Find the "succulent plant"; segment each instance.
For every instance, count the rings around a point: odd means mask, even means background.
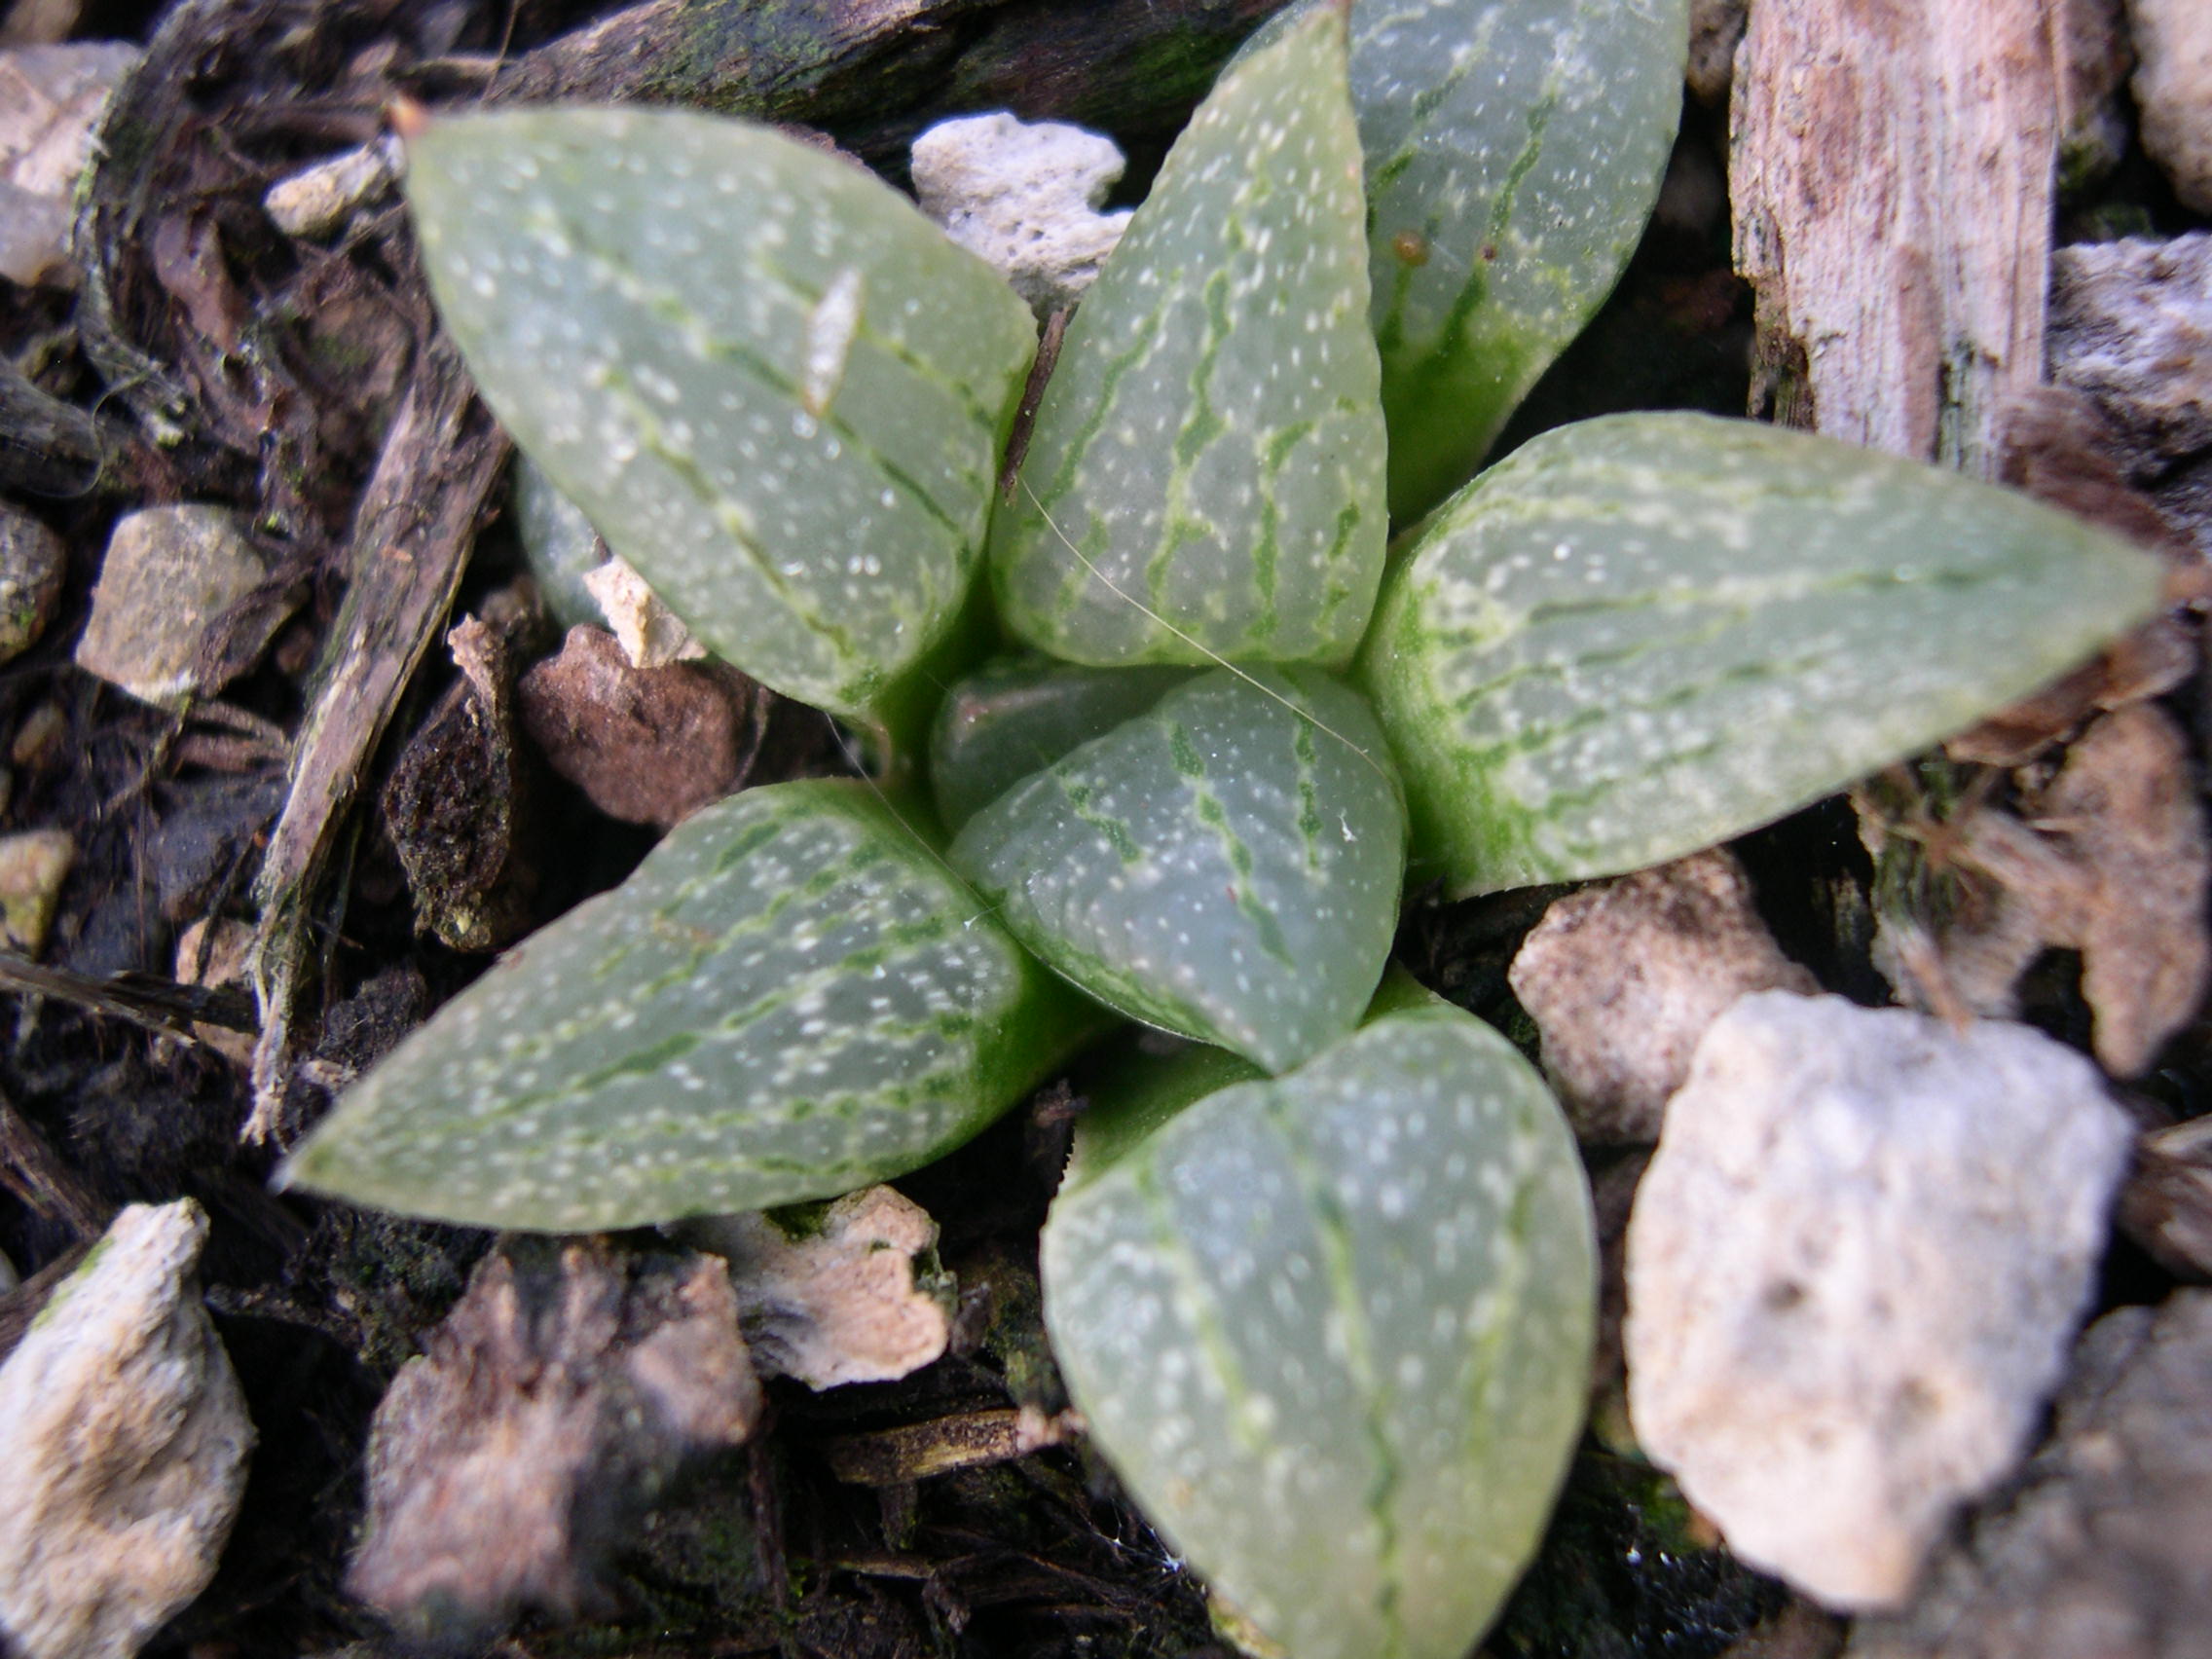
[[[549,109],[439,119],[410,143],[408,188],[438,303],[492,404],[538,464],[714,651],[872,734],[891,773],[929,769],[950,841],[922,794],[864,780],[756,789],[688,820],[618,889],[557,922],[448,1006],[345,1099],[286,1165],[289,1180],[396,1209],[505,1227],[609,1228],[822,1196],[906,1171],[957,1144],[1120,1012],[1207,1045],[1127,1087],[1092,1122],[1045,1238],[1049,1322],[1072,1390],[1141,1502],[1259,1630],[1296,1654],[1457,1655],[1476,1640],[1533,1542],[1581,1417],[1593,1293],[1588,1207],[1569,1135],[1535,1074],[1469,1015],[1382,977],[1407,871],[1468,891],[1628,869],[1749,830],[2017,695],[2157,607],[2152,562],[2065,517],[1990,488],[1803,436],[1684,414],[1624,416],[1548,432],[1456,494],[1384,560],[1385,497],[1403,523],[1465,477],[1522,392],[1608,289],[1654,193],[1678,96],[1685,0],[1437,0],[1419,6],[1303,6],[1262,30],[1194,119],[1067,336],[1012,495],[993,489],[1034,339],[1021,302],[883,185],[768,129],[682,113]]]

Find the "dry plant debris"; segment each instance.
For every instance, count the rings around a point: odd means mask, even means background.
[[[824,1204],[730,1215],[693,1224],[685,1230],[695,1242],[726,1259],[746,1340],[761,1371],[796,1379],[811,1389],[900,1379],[941,1356],[949,1340],[956,1286],[937,1263],[938,1226],[920,1206],[887,1186],[874,1186]]]
[[[760,1414],[759,1388],[738,1331],[736,1303],[720,1261],[696,1255],[627,1258],[600,1242],[521,1241],[480,1263],[462,1301],[429,1338],[426,1353],[403,1366],[379,1408],[369,1452],[367,1533],[349,1573],[349,1589],[415,1637],[465,1643],[490,1634],[525,1605],[568,1616],[602,1606],[605,1555],[690,1456],[744,1441]]]

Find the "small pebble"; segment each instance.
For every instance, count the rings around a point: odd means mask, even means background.
[[[1710,1023],[1747,992],[1779,988],[1810,993],[1818,988],[1810,973],[1784,955],[1753,907],[1750,880],[1732,854],[1715,850],[1573,893],[1555,902],[1521,946],[1508,974],[1513,992],[1539,1026],[1543,1063],[1581,1142],[1598,1145],[1645,1144],[1658,1140],[1668,1098],[1687,1076],[1691,1054]]]
[[[36,957],[47,940],[75,850],[73,838],[66,830],[51,829],[24,831],[0,836],[0,945],[26,956]]]
[[[2138,238],[2063,247],[2054,252],[2047,350],[2053,383],[2089,394],[2119,430],[2124,462],[2138,477],[2157,474],[2182,458],[2212,448],[2212,233],[2196,232],[2167,240]]]
[[[397,138],[388,136],[371,144],[342,153],[293,174],[271,187],[263,198],[264,210],[277,227],[293,237],[318,240],[338,230],[355,209],[379,200],[388,193],[397,177],[400,150]]]
[[[617,557],[611,557],[584,572],[579,581],[602,610],[608,628],[633,667],[654,670],[680,661],[704,659],[709,652],[690,635],[682,620],[662,603],[634,569]]]
[[[40,521],[11,506],[0,504],[0,663],[14,658],[37,642],[53,619],[61,595],[67,568],[66,550],[60,538]]]
[[[70,725],[68,714],[57,702],[50,699],[39,703],[26,713],[16,728],[10,743],[9,759],[14,765],[36,771],[50,770],[60,760],[69,739]]]
[[[2199,0],[2128,0],[2127,10],[2139,64],[2132,83],[2140,112],[2143,147],[2164,168],[2183,203],[2200,213],[2212,213],[2212,7]]]
[[[151,705],[176,707],[201,690],[197,663],[210,625],[262,583],[266,571],[235,512],[214,505],[187,504],[141,509],[119,520],[111,536],[92,602],[92,615],[74,654],[77,666]]]

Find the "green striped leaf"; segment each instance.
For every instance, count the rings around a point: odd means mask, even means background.
[[[2154,561],[2103,533],[2012,492],[1839,442],[1742,422],[1670,413],[1612,417],[1544,433],[1474,482],[1438,514],[1388,585],[1360,670],[1406,773],[1418,875],[1441,874],[1457,894],[1615,873],[1655,864],[1751,830],[1963,727],[2075,665],[2159,605],[2160,574]]]
[[[1419,517],[1469,476],[1526,392],[1605,299],[1635,247],[1655,201],[1677,129],[1687,48],[1688,0],[1356,0],[1351,20],[1350,84],[1368,168],[1374,329],[1381,348],[1383,400],[1389,426],[1389,508],[1402,523]]]
[[[1075,662],[1347,661],[1367,624],[1382,568],[1383,441],[1376,352],[1366,320],[1365,235],[1356,134],[1345,87],[1345,23],[1340,11],[1311,7],[1231,66],[1171,151],[1154,189],[1074,317],[1036,420],[1015,500],[993,527],[993,577],[1006,622],[1024,642]]]
[[[1404,822],[1398,788],[1373,717],[1355,694],[1314,670],[1217,671],[1167,694],[1154,708],[1008,792],[970,821],[953,844],[951,862],[991,900],[1008,931],[1079,987],[1122,1013],[1240,1053],[1272,1072],[1294,1065],[1354,1026],[1380,977],[1393,936],[1403,870]]]
[[[843,715],[867,718],[892,695],[893,682],[951,631],[978,561],[998,458],[1035,344],[1027,309],[982,262],[953,245],[908,203],[856,166],[762,128],[671,110],[548,109],[439,118],[409,143],[407,189],[440,312],[495,411],[520,443],[710,649],[780,690]]]
[[[1064,1378],[1095,1439],[1153,1522],[1233,1605],[1293,1659],[1460,1659],[1488,1625],[1539,1538],[1581,1421],[1594,1326],[1595,1256],[1589,1200],[1570,1133],[1538,1077],[1499,1035],[1460,1012],[1415,992],[1424,1004],[1383,1015],[1284,1078],[1221,1088],[1104,1162],[1084,1144],[1044,1232],[1042,1263],[1048,1329]],[[1111,1135],[1120,1103],[1103,1101],[1104,1123],[1083,1136]],[[1172,1079],[1145,1091],[1156,1113]]]
[[[954,833],[976,813],[1016,784],[1056,761],[1072,750],[1151,708],[1166,692],[1190,678],[1193,671],[1167,666],[1111,670],[1073,667],[1035,657],[1000,659],[955,686],[941,705],[930,738],[930,780],[940,819]]]
[[[284,1165],[283,1180],[387,1209],[484,1226],[557,1231],[606,1230],[829,1197],[909,1170],[961,1143],[1001,1112],[1087,1029],[1085,1014],[988,919],[983,907],[873,792],[860,784],[815,780],[746,791],[694,815],[672,832],[619,889],[583,903],[537,934],[444,1009],[356,1087]]]

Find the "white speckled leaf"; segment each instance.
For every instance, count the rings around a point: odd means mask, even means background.
[[[1470,474],[1523,396],[1604,300],[1637,243],[1656,198],[1679,117],[1689,0],[1354,0],[1349,79],[1367,162],[1375,334],[1380,342],[1388,434],[1391,513],[1405,523],[1430,508]]]
[[[1581,1421],[1594,1326],[1595,1256],[1588,1195],[1569,1130],[1538,1077],[1502,1038],[1465,1014],[1429,1000],[1383,1015],[1284,1078],[1230,1087],[1198,1101],[1102,1168],[1087,1168],[1084,1148],[1043,1234],[1047,1324],[1062,1373],[1095,1438],[1150,1518],[1230,1602],[1295,1659],[1461,1659],[1490,1622],[1538,1540]]]
[[[953,843],[951,862],[992,901],[1005,927],[1059,974],[1118,1011],[1243,1054],[1273,1072],[1296,1064],[1355,1025],[1382,971],[1395,927],[1403,872],[1404,812],[1379,729],[1361,698],[1316,670],[1212,672],[1167,694],[1149,713],[1080,748],[977,812]]]
[[[759,127],[676,111],[548,109],[439,118],[409,144],[407,188],[439,309],[494,409],[518,441],[709,648],[782,691],[844,715],[868,715],[898,676],[950,631],[978,561],[998,458],[1035,344],[1029,312],[986,266],[954,246],[906,201],[855,166]]]
[[[282,1179],[369,1205],[482,1226],[557,1231],[614,1229],[836,1195],[914,1168],[965,1140],[1006,1108],[1088,1026],[1073,1001],[990,922],[982,906],[865,785],[815,780],[746,791],[694,815],[670,834],[621,887],[583,903],[538,933],[445,1008],[352,1089],[285,1164]]]
[[[1015,784],[1058,760],[1069,752],[1145,711],[1195,671],[1168,665],[1119,670],[1080,668],[1031,656],[997,660],[954,686],[940,707],[931,734],[929,776],[940,820],[948,830],[956,833],[972,816]]]
[[[1387,586],[1360,670],[1407,777],[1418,876],[1440,874],[1459,894],[1634,870],[1746,832],[1939,739],[2054,678],[2157,608],[2161,575],[2154,560],[2100,531],[2017,494],[1844,443],[1743,422],[1667,413],[1611,417],[1547,432],[1482,476],[1440,511]]]
[[[1152,193],[1075,315],[1038,415],[1015,501],[993,528],[992,575],[1008,626],[1030,645],[1088,665],[1232,660],[1346,662],[1365,630],[1381,572],[1385,525],[1378,362],[1365,315],[1368,289],[1357,137],[1345,87],[1345,20],[1335,7],[1309,9],[1230,68],[1173,147]]]

